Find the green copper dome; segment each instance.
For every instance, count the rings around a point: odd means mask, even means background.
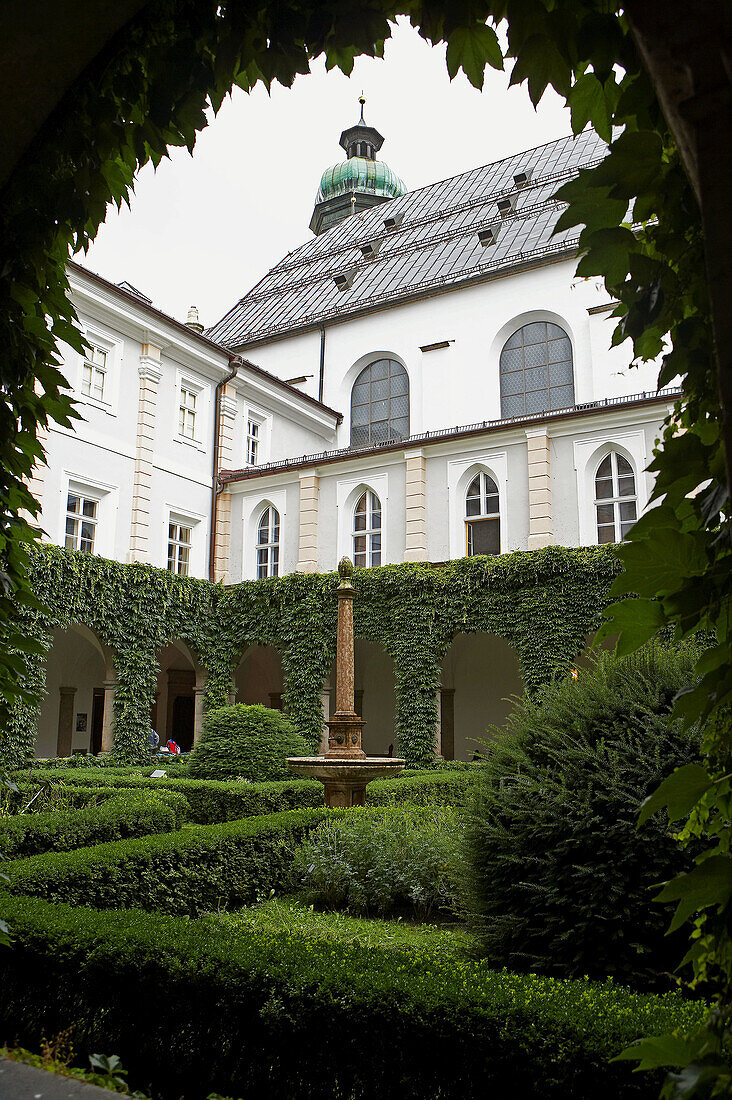
[[[396,198],[406,193],[407,189],[404,183],[384,162],[357,156],[352,156],[347,160],[327,169],[322,175],[316,203],[354,191],[368,192],[386,199]]]

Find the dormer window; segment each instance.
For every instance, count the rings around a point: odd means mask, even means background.
[[[385,228],[389,231],[398,227],[402,222],[404,215],[402,212],[397,212],[384,219]]]
[[[356,273],[355,268],[347,271],[338,273],[333,276],[333,280],[338,290],[343,292],[352,286]]]
[[[508,196],[497,200],[497,206],[500,216],[504,217],[511,213],[515,208],[515,203],[516,201],[515,196]]]
[[[491,226],[478,232],[478,239],[482,247],[485,247],[496,243],[500,230],[500,226],[496,225],[497,226]]]
[[[518,172],[514,176],[514,183],[517,188],[521,188],[526,186],[531,181],[532,171],[531,167]]]

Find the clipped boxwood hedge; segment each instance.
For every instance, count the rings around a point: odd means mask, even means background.
[[[190,775],[195,778],[225,780],[242,778],[257,782],[283,780],[290,774],[286,761],[288,756],[299,757],[311,755],[310,745],[296,730],[292,722],[282,712],[259,705],[240,703],[209,710],[205,715],[201,735],[190,757],[189,768]]]
[[[204,911],[240,906],[290,885],[294,847],[299,840],[325,816],[326,810],[307,809],[244,819],[220,825],[205,826],[129,840],[116,841],[74,851],[38,855],[10,862],[3,867],[9,878],[9,891],[100,908],[138,907],[150,911],[194,915]]]
[[[14,815],[0,821],[0,851],[7,859],[16,859],[50,851],[67,851],[99,843],[168,832],[179,829],[188,812],[188,803],[183,795],[171,791],[145,792],[116,793],[100,805],[74,810]]]
[[[462,807],[472,798],[480,772],[476,770],[436,770],[412,774],[408,773],[397,779],[375,780],[366,787],[366,805],[389,805],[406,804],[432,806],[445,806]]]
[[[0,954],[0,1027],[29,1046],[72,1025],[79,1053],[107,1050],[119,1053],[133,1080],[152,1083],[154,1093],[168,1099],[198,1100],[213,1091],[228,1096],[266,1096],[275,1100],[338,1098],[342,1100],[484,1100],[485,1096],[554,1100],[591,1097],[595,1100],[646,1100],[658,1094],[659,1074],[633,1074],[627,1063],[607,1064],[612,1055],[635,1038],[697,1023],[703,1008],[674,995],[637,995],[616,986],[492,971],[481,961],[312,939],[297,932],[276,932],[264,927],[216,929],[216,923],[134,911],[95,912],[23,897],[1,897],[0,911],[13,927],[17,946]],[[334,1020],[338,1022],[338,1042],[332,1040]]]
[[[275,782],[251,783],[234,781],[229,782],[168,777],[153,779],[136,773],[131,769],[96,774],[90,769],[66,769],[56,772],[48,770],[43,777],[52,782],[61,781],[70,786],[117,790],[121,789],[177,792],[184,795],[189,803],[191,820],[198,824],[216,824],[240,818],[301,808],[322,806],[324,802],[323,787],[320,782],[294,779]]]

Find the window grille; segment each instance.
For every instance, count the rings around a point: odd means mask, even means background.
[[[351,446],[403,439],[409,437],[409,380],[405,368],[395,360],[381,359],[370,364],[359,374],[352,389],[351,406]]]
[[[542,321],[527,324],[516,331],[504,345],[500,358],[501,418],[536,414],[572,407],[574,403],[573,366],[571,342],[566,332],[556,324]]]
[[[637,519],[637,498],[634,471],[627,459],[616,451],[611,451],[601,462],[595,475],[595,506],[598,544],[617,543],[623,540]]]
[[[382,513],[379,497],[368,489],[361,495],[354,508],[352,533],[354,565],[359,568],[381,565],[382,535]]]

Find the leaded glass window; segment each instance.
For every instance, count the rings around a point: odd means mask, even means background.
[[[279,560],[280,526],[280,517],[276,508],[269,506],[261,514],[258,526],[256,554],[256,563],[257,579],[274,576],[278,576]]]
[[[467,556],[484,555],[495,555],[500,553],[500,525],[498,488],[492,477],[484,472],[480,472],[473,480],[468,487],[465,504],[466,544]]]
[[[507,418],[534,414],[571,407],[574,403],[573,366],[571,342],[566,332],[559,326],[550,322],[541,321],[527,324],[516,331],[504,345],[500,358],[501,417]]]
[[[409,432],[409,380],[405,368],[395,360],[382,359],[369,364],[358,376],[352,389],[351,412],[351,446],[372,444],[408,438]]]
[[[609,543],[617,543],[623,540],[637,519],[637,498],[634,472],[630,463],[623,455],[613,451],[604,458],[598,467],[595,478],[595,504],[598,544]]]
[[[381,565],[382,514],[379,497],[369,489],[361,495],[354,508],[352,537],[354,561],[356,567],[361,568]]]

